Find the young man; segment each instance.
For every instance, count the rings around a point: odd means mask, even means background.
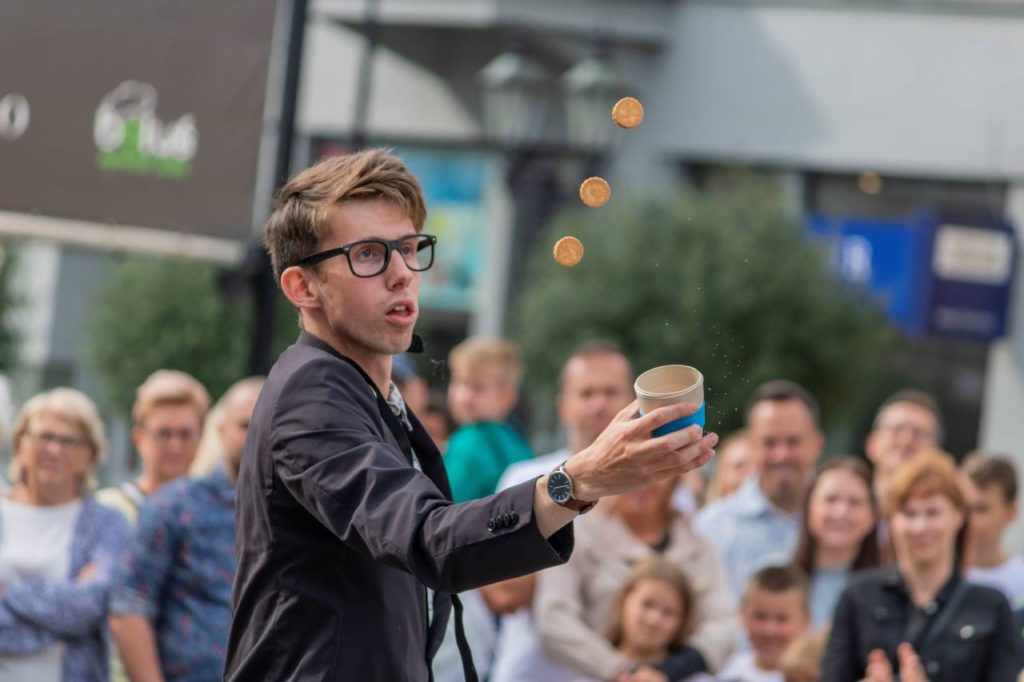
[[[518,347],[514,342],[505,339],[474,337],[461,342],[449,353],[450,380],[448,390],[448,406],[459,427],[450,437],[444,459],[455,502],[481,498],[493,493],[500,478],[509,465],[533,458],[533,453],[528,444],[505,421],[518,401],[523,370]]]
[[[224,415],[218,430],[225,457],[221,467],[205,477],[172,481],[150,497],[141,509],[136,536],[127,561],[111,590],[109,622],[126,673],[133,682],[185,682],[220,679],[223,672],[231,608],[230,598],[235,565],[234,553],[235,531],[234,507],[237,476],[250,419],[264,380],[254,377],[235,383],[224,396]]]
[[[942,440],[942,419],[937,401],[927,393],[912,389],[903,389],[888,397],[878,409],[872,428],[865,440],[865,452],[874,469],[874,483],[876,499],[884,499],[886,482],[899,467],[924,450],[938,447]]]
[[[818,426],[820,415],[817,401],[804,389],[791,381],[777,380],[765,383],[756,389],[748,403],[746,414],[747,431],[753,450],[754,474],[732,495],[707,506],[696,515],[696,528],[718,548],[734,594],[741,594],[751,576],[763,566],[788,564],[795,550],[798,533],[798,519],[809,474],[818,460],[824,446],[824,436]]]
[[[789,644],[809,627],[810,620],[807,577],[796,566],[762,568],[752,577],[743,595],[740,611],[743,625],[752,649],[734,654],[718,675],[719,682],[785,682],[780,666],[781,656]]]
[[[1007,554],[1003,548],[1003,536],[1006,530],[1018,517],[1017,495],[1018,487],[1017,472],[1009,458],[981,452],[970,453],[963,463],[964,487],[969,507],[966,566],[966,577],[971,581],[998,589],[1006,595],[1014,611],[1019,613],[1024,606],[1024,560],[1020,556]]]
[[[653,428],[697,410],[693,404],[662,408],[637,419],[635,404],[620,412],[593,445],[572,457],[555,472],[482,499],[454,505],[439,452],[391,382],[392,355],[410,349],[418,313],[419,273],[432,266],[435,238],[421,233],[426,212],[418,182],[399,160],[378,149],[324,161],[291,179],[281,191],[264,236],[282,292],[298,310],[303,334],[275,363],[257,405],[241,469],[238,492],[238,565],[226,680],[380,679],[429,680],[431,659],[444,634],[455,593],[566,561],[572,547],[571,519],[601,498],[706,464],[718,437],[693,428],[651,439]],[[460,646],[468,680],[476,678],[467,646]]]

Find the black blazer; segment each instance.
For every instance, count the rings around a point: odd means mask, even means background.
[[[966,583],[957,573],[936,597],[933,608],[917,609],[912,602],[903,579],[896,566],[868,571],[854,576],[841,596],[836,609],[822,669],[822,682],[857,682],[864,677],[869,652],[877,647],[883,649],[891,661],[894,671],[898,671],[896,649],[901,642],[908,641],[915,647],[930,682],[1014,682],[1020,669],[1020,639],[1016,632],[1008,602],[1003,594],[988,587]],[[928,631],[930,621],[946,622],[934,637]],[[951,618],[947,620],[941,613],[949,606],[953,607]],[[953,598],[959,583],[963,583],[963,594]]]
[[[233,592],[234,611],[228,650],[226,679],[233,682],[351,680],[374,681],[431,680],[430,661],[442,640],[451,607],[450,594],[546,568],[568,560],[573,544],[571,524],[545,541],[533,516],[533,480],[484,499],[453,505],[440,454],[414,415],[409,436],[423,472],[414,468],[383,420],[375,391],[359,371],[318,338],[305,333],[274,364],[256,406],[242,461],[236,501],[238,567]],[[436,591],[429,627],[426,586]]]

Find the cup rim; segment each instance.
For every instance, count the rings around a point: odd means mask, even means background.
[[[693,366],[678,363],[676,364],[664,365],[651,368],[638,375],[634,383],[634,390],[637,396],[651,399],[666,398],[680,395],[691,391],[695,388],[703,384],[703,374]],[[668,368],[682,368],[694,372],[698,379],[693,383],[681,389],[667,392],[658,392],[648,391],[641,388],[640,383],[642,378],[652,372],[665,369]]]

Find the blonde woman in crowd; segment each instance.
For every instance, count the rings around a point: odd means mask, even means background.
[[[740,487],[753,472],[753,450],[746,431],[742,430],[732,434],[723,440],[717,451],[712,470],[705,494],[705,503],[707,504],[732,494]]]
[[[119,513],[98,503],[92,495],[95,468],[102,458],[105,448],[104,428],[92,400],[74,389],[58,388],[30,398],[18,415],[13,426],[10,492],[0,498],[0,678],[6,682],[106,682],[109,673],[106,622],[108,590],[118,558],[127,545],[130,533],[128,524]]]
[[[159,370],[148,377],[138,389],[132,411],[133,426],[132,439],[142,461],[142,472],[136,479],[98,492],[100,501],[119,510],[134,524],[138,517],[139,508],[147,497],[169,481],[187,474],[195,458],[210,400],[208,392],[195,378],[183,372],[172,370]]]

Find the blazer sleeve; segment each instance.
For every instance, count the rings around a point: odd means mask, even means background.
[[[614,649],[603,633],[596,632],[585,622],[584,613],[581,568],[578,555],[576,560],[540,573],[537,577],[537,583],[533,606],[538,638],[545,655],[554,662],[564,665],[584,676],[605,680],[614,678],[629,662]]]
[[[107,612],[108,591],[116,565],[130,536],[128,523],[118,512],[96,506],[95,511],[95,540],[86,555],[86,564],[95,564],[97,572],[91,580],[81,582],[72,578],[60,581],[33,579],[11,585],[3,595],[2,604],[36,631],[47,632],[56,637],[83,637],[102,625]]]
[[[859,660],[857,643],[856,598],[848,586],[840,597],[834,615],[822,665],[821,679],[831,682],[857,682],[863,679],[867,667]]]
[[[400,449],[382,435],[370,417],[378,409],[354,370],[338,367],[338,361],[326,358],[308,362],[296,369],[277,396],[270,431],[270,452],[258,455],[273,457],[274,474],[296,502],[346,545],[385,564],[408,571],[431,590],[458,592],[536,571],[566,561],[573,548],[571,523],[547,540],[540,533],[533,512],[533,480],[497,494],[463,504],[452,504],[426,475],[411,466]],[[356,379],[346,381],[347,373]]]

